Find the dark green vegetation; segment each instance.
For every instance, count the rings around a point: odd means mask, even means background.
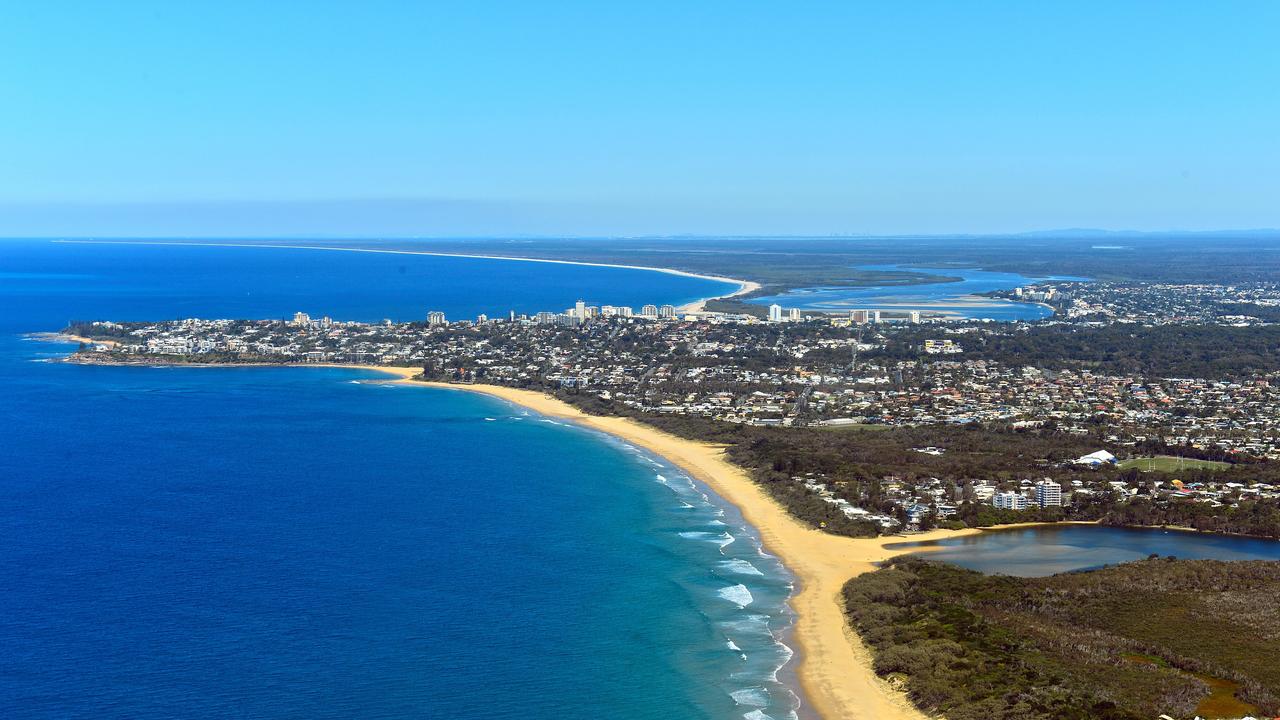
[[[942,713],[950,720],[1022,720],[1149,719],[1165,713],[1175,717],[1238,717],[1254,710],[1273,715],[1280,709],[1280,663],[1274,653],[1280,642],[1280,563],[1154,559],[1088,572],[1037,578],[991,576],[914,557],[900,557],[878,571],[854,578],[845,588],[847,613],[873,652],[876,672],[904,680],[909,697],[923,710]]]
[[[1235,464],[1225,469],[1186,469],[1173,473],[1109,467],[1092,469],[1069,462],[1100,447],[1099,437],[1073,435],[1050,428],[1023,430],[981,425],[897,427],[874,432],[803,427],[757,427],[725,423],[702,417],[645,413],[602,399],[591,393],[532,385],[592,414],[628,416],[684,438],[726,445],[730,460],[746,468],[758,482],[799,519],[837,534],[863,536],[878,534],[878,525],[846,518],[834,505],[823,501],[793,479],[814,472],[827,478],[836,496],[869,510],[902,516],[891,495],[937,480],[953,488],[958,515],[938,524],[948,527],[982,527],[1030,521],[1091,520],[1111,525],[1176,526],[1216,532],[1280,538],[1280,509],[1274,501],[1242,501],[1230,508],[1231,497],[1223,498],[1223,508],[1196,502],[1163,500],[1154,496],[1156,482],[1169,483],[1174,477],[1189,483],[1203,481],[1280,483],[1280,463]],[[982,479],[1014,487],[1022,479],[1047,476],[1067,485],[1075,479],[1093,487],[1115,479],[1138,487],[1138,495],[1130,500],[1108,491],[1080,497],[1069,507],[1011,511],[971,500],[971,482]],[[931,446],[948,448],[943,455],[928,455],[912,449]]]
[[[1026,365],[1049,369],[1087,370],[1109,374],[1141,374],[1151,377],[1214,378],[1246,377],[1280,370],[1280,325],[1255,327],[1233,327],[1217,325],[1167,325],[1150,327],[1123,324],[1088,326],[1053,324],[1000,328],[998,332],[969,336],[963,340],[965,360],[993,360],[1013,366]],[[901,328],[883,348],[866,354],[866,359],[915,360],[925,339],[937,337],[937,329]]]
[[[1030,276],[1071,275],[1098,279],[1190,283],[1234,283],[1280,280],[1280,247],[1274,235],[1250,233],[1201,235],[1120,235],[1063,232],[997,237],[909,237],[713,238],[699,237],[387,241],[388,247],[449,252],[576,260],[674,268],[694,272],[754,280],[762,283],[769,294],[797,287],[894,283],[908,278],[867,274],[854,266],[873,264],[898,264],[939,269],[929,282],[944,280],[949,266],[1021,273]],[[1122,246],[1118,249],[1100,249],[1100,245]]]

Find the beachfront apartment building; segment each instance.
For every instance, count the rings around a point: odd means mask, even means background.
[[[1027,509],[1029,504],[1026,496],[1016,492],[1009,491],[997,493],[993,496],[992,501],[993,506],[1000,509],[1023,510]]]
[[[1049,479],[1045,479],[1035,484],[1035,499],[1037,504],[1040,508],[1055,507],[1061,507],[1063,503],[1062,488],[1060,484]]]

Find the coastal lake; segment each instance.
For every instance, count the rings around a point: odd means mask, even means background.
[[[1280,541],[1172,530],[1065,524],[985,531],[977,534],[926,542],[905,542],[888,546],[903,553],[924,551],[922,556],[982,572],[1028,577],[1046,576],[1064,572],[1094,569],[1104,566],[1144,559],[1153,553],[1187,559],[1250,560],[1280,560]]]
[[[816,287],[797,289],[775,296],[752,298],[749,302],[765,305],[777,303],[785,307],[832,312],[859,309],[877,309],[900,314],[916,310],[926,313],[942,313],[953,317],[1007,321],[1040,319],[1051,314],[1051,310],[1043,305],[977,296],[981,293],[1008,290],[1043,281],[1085,281],[1084,277],[1056,276],[1034,278],[1015,273],[995,272],[969,268],[933,268],[898,265],[858,265],[859,270],[893,272],[911,272],[929,275],[960,278],[951,282],[932,282],[904,285],[876,285],[856,287]]]
[[[340,319],[421,319],[429,308],[457,317],[568,308],[577,298],[613,304],[680,303],[733,288],[725,283],[639,270],[434,257],[275,249],[102,245],[0,241],[0,539],[0,717],[27,720],[62,718],[519,718],[531,720],[789,718],[797,712],[788,659],[792,577],[735,510],[665,461],[605,435],[529,413],[504,401],[464,392],[386,383],[381,373],[353,369],[244,367],[233,368],[84,366],[53,362],[75,346],[30,339],[26,333],[58,330],[70,320],[199,317],[280,318],[299,310]]]

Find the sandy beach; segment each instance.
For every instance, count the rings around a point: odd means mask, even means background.
[[[107,340],[96,340],[81,336],[62,333],[34,333],[29,336],[40,341],[50,342],[77,343],[91,345],[104,345],[111,348],[117,346],[117,341]]]
[[[757,282],[722,276],[697,273],[672,268],[547,258],[476,254],[380,248],[363,248],[266,243],[188,242],[141,240],[132,241],[62,239],[51,241],[57,243],[84,244],[121,244],[166,246],[181,245],[270,249],[285,249],[376,254],[409,255],[513,261],[522,262],[643,270],[679,276],[737,284],[738,289],[728,294],[705,298],[680,306],[678,313],[704,312],[706,301],[734,297],[753,292],[762,286]]]
[[[875,569],[876,564],[905,551],[891,546],[906,542],[921,542],[984,532],[981,528],[957,531],[937,530],[924,533],[861,539],[833,535],[808,527],[793,517],[737,466],[727,460],[722,446],[683,439],[627,418],[588,415],[575,407],[541,392],[490,385],[467,385],[413,380],[422,373],[419,368],[344,364],[277,365],[277,367],[324,367],[363,370],[395,376],[393,382],[409,386],[430,387],[487,394],[553,418],[563,419],[613,435],[661,456],[713,489],[721,498],[737,507],[746,521],[756,529],[766,549],[778,557],[797,578],[797,591],[789,601],[796,614],[793,638],[799,649],[796,671],[806,707],[827,720],[925,720],[928,716],[915,709],[903,694],[891,688],[873,672],[871,654],[845,620],[841,590],[850,578]],[[1042,524],[1026,523],[1003,529]]]
[[[725,295],[702,299],[680,306],[676,311],[681,314],[698,313],[705,312],[706,302],[715,299],[727,299],[755,292],[761,288],[760,283],[753,281],[736,279],[717,276],[698,276],[700,277],[728,282],[739,283],[739,288],[733,292]]]
[[[834,536],[803,525],[763,491],[744,471],[726,460],[722,447],[682,439],[626,418],[590,416],[565,403],[538,392],[486,385],[459,385],[408,380],[419,372],[414,368],[366,367],[394,374],[404,383],[490,394],[552,418],[566,419],[616,436],[666,458],[712,488],[721,497],[738,507],[746,520],[756,528],[767,550],[777,555],[800,582],[791,604],[797,615],[794,636],[800,651],[797,672],[807,705],[825,719],[923,720],[926,716],[914,708],[904,695],[889,688],[872,670],[870,654],[845,621],[840,595],[843,585],[853,576],[873,570],[876,563],[901,553],[885,546],[906,541],[922,541],[982,531],[936,531],[914,535],[864,539]]]

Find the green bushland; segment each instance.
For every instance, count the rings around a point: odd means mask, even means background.
[[[913,556],[891,559],[883,568],[850,580],[843,592],[850,621],[873,651],[875,672],[901,679],[910,698],[920,709],[945,715],[950,720],[1059,720],[1084,719],[1137,720],[1165,714],[1188,718],[1216,707],[1274,715],[1280,708],[1280,664],[1275,655],[1280,635],[1280,562],[1152,559],[1092,571],[1041,578],[1021,578],[983,574]],[[1211,685],[1223,686],[1222,680],[1238,684],[1233,694],[1211,693]]]

